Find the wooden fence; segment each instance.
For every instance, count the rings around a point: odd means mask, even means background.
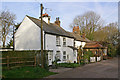
[[[7,56],[6,58],[0,58],[1,61],[2,59],[2,63],[1,62],[0,64],[3,64],[1,65],[7,68],[8,69],[15,68],[16,67],[29,66],[36,66],[36,56],[32,57],[11,57]],[[12,61],[12,59],[13,59],[13,60]],[[15,60],[14,61],[14,59],[15,59]],[[29,64],[30,65],[28,65],[28,64]]]

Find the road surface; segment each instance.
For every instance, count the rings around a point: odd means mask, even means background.
[[[84,66],[71,69],[64,72],[59,73],[59,74],[49,76],[46,78],[118,78],[118,58],[114,58],[112,59],[104,60],[100,62],[95,63],[87,64]]]

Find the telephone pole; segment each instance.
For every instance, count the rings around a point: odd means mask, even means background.
[[[43,15],[42,17],[43,11],[43,6],[44,5],[40,4],[41,8],[41,67],[44,68],[44,60],[43,47]]]
[[[14,32],[15,23],[13,26],[13,52],[15,49],[15,42],[14,44],[15,40],[14,34],[15,30]]]

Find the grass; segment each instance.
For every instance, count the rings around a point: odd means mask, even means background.
[[[49,72],[48,70],[38,67],[23,67],[19,68],[8,70],[3,71],[2,74],[3,78],[42,78],[50,75],[57,74],[53,72]]]
[[[80,65],[76,63],[60,63],[56,65],[59,67],[72,68],[79,67]]]

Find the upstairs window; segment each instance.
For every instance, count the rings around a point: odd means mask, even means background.
[[[56,36],[56,46],[60,46],[60,37],[58,36]]]
[[[63,38],[63,46],[66,46],[66,38]]]

